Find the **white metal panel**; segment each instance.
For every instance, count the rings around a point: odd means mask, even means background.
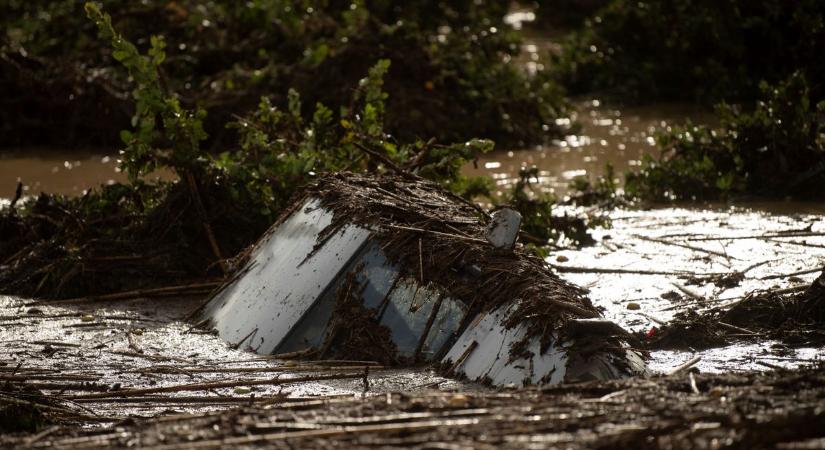
[[[214,298],[207,307],[206,315],[212,318],[215,326],[222,338],[232,344],[242,343],[260,354],[270,354],[339,274],[367,240],[370,234],[368,230],[352,225],[346,226],[332,236],[309,257],[317,242],[320,233],[332,220],[332,213],[320,207],[317,200],[308,200],[302,208],[295,212],[271,233],[263,238],[256,246],[244,270],[249,270]]]
[[[501,249],[512,249],[514,246],[519,234],[522,217],[519,212],[511,208],[504,208],[492,213],[490,222],[486,230],[486,239],[495,247]]]
[[[564,382],[574,382],[598,380],[623,378],[628,375],[625,370],[621,370],[612,362],[613,358],[618,358],[618,356],[607,354],[600,354],[585,358],[578,356],[574,357],[568,365],[568,369],[565,378]],[[647,371],[644,361],[637,352],[627,349],[624,353],[624,364],[632,373],[643,374]]]
[[[539,354],[540,344],[537,338],[532,339],[528,348],[535,355],[529,359],[520,358],[510,362],[510,346],[524,337],[527,328],[521,326],[508,330],[501,324],[507,312],[506,308],[500,308],[477,319],[466,329],[443,359],[446,364],[455,364],[476,341],[476,346],[457,368],[456,372],[462,373],[472,380],[488,380],[495,385],[517,384],[539,384],[545,376],[549,376],[548,384],[560,383],[566,372],[567,356],[563,349],[559,349],[551,345],[545,353]]]
[[[389,263],[376,243],[372,242],[366,245],[347,265],[311,308],[288,334],[276,349],[276,353],[286,353],[305,350],[312,348],[320,348],[328,336],[330,321],[337,302],[339,289],[347,280],[347,274],[354,270],[356,271],[355,278],[361,291],[360,294],[366,308],[375,310],[388,294],[398,274],[397,269]]]

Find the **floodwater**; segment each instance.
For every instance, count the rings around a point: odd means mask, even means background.
[[[517,181],[521,169],[538,167],[538,179],[533,179],[537,190],[561,198],[568,193],[570,183],[576,178],[585,177],[593,181],[605,172],[606,165],[611,163],[617,176],[639,169],[643,155],[652,153],[656,157],[655,135],[658,130],[669,130],[689,120],[694,123],[711,123],[713,118],[709,113],[685,105],[669,104],[622,109],[618,109],[603,105],[600,100],[593,99],[579,102],[577,111],[569,118],[557,120],[562,126],[577,122],[581,124],[580,130],[550,144],[533,148],[497,151],[482,156],[478,161],[465,166],[464,171],[467,175],[492,177],[498,188],[497,194],[500,195]]]
[[[406,391],[412,392],[439,387],[443,389],[479,389],[438,375],[428,368],[406,369],[386,369],[372,364],[368,374],[368,385],[364,384],[364,365],[333,362],[293,362],[267,359],[228,344],[217,336],[193,328],[183,318],[203,300],[184,299],[151,301],[144,299],[93,304],[88,303],[31,305],[32,301],[0,295],[0,380],[9,377],[25,377],[27,383],[47,393],[59,393],[100,416],[101,420],[130,416],[151,416],[181,412],[201,412],[252,403],[263,404],[296,403],[318,396],[331,397]]]
[[[127,177],[119,167],[117,152],[90,149],[66,150],[47,148],[20,149],[0,150],[0,198],[13,198],[18,184],[22,182],[22,196],[35,196],[42,192],[76,196],[82,195],[89,189],[104,185],[127,181]],[[147,180],[162,179],[168,180],[173,177],[170,173],[163,171],[148,175]]]
[[[593,180],[604,173],[606,163],[612,164],[617,175],[639,168],[642,155],[654,151],[653,137],[657,129],[668,129],[689,119],[700,124],[713,120],[709,114],[683,105],[660,105],[622,109],[605,106],[598,100],[579,101],[577,112],[560,122],[581,124],[581,130],[549,145],[526,149],[502,150],[482,156],[477,163],[466,164],[464,171],[467,175],[492,177],[502,190],[516,182],[520,169],[535,166],[540,170],[536,185],[538,190],[561,197],[567,193],[569,184],[575,177],[587,177]],[[43,192],[77,196],[99,185],[127,181],[126,175],[119,170],[117,153],[88,149],[75,150],[45,149],[28,149],[0,150],[0,199],[13,197],[18,182],[23,183],[23,195],[36,195]]]
[[[23,150],[16,149],[0,152],[0,197],[13,197],[18,183],[23,183],[23,195],[36,195],[41,192],[56,193],[68,195],[82,195],[85,190],[100,185],[126,181],[126,175],[119,170],[116,155],[88,150],[74,151],[61,151],[53,149],[29,149]]]
[[[607,317],[634,331],[647,330],[686,308],[699,310],[733,300],[752,290],[790,287],[815,279],[815,273],[784,277],[778,276],[823,266],[825,262],[825,238],[815,234],[825,232],[824,205],[797,202],[765,202],[739,206],[717,205],[694,205],[643,210],[619,210],[608,212],[613,228],[595,230],[596,246],[555,252],[547,261],[563,270],[567,267],[673,272],[673,275],[659,275],[562,272],[562,276],[590,289],[593,302],[604,308]],[[583,124],[579,132],[549,145],[529,149],[497,151],[464,168],[466,174],[492,177],[502,192],[517,182],[519,169],[535,165],[539,170],[536,188],[561,198],[566,194],[571,180],[581,176],[592,179],[604,173],[605,163],[612,163],[617,175],[638,168],[642,155],[653,151],[652,138],[657,129],[666,129],[688,120],[702,122],[710,118],[704,113],[674,105],[619,110],[602,105],[596,100],[580,102],[578,115],[571,118]],[[19,179],[27,188],[26,196],[42,191],[76,195],[98,184],[124,180],[112,156],[49,151],[35,156],[17,154],[0,159],[0,180],[6,180],[0,195],[10,198]],[[746,268],[755,263],[764,263],[748,272],[741,286],[724,292],[714,292],[712,284],[687,288],[696,293],[713,298],[707,303],[685,301],[676,304],[661,297],[663,293],[685,287],[680,277],[687,274],[726,273]],[[713,371],[766,369],[754,361],[771,356],[772,342],[705,351],[699,369]],[[650,363],[653,369],[666,370],[693,356],[685,352],[655,352]],[[770,364],[797,365],[823,357],[822,349],[796,349],[797,356],[777,356]],[[815,235],[798,237],[775,237],[776,232],[805,228]],[[558,214],[581,214],[581,209],[558,207]],[[341,393],[335,388],[312,387],[313,392]],[[641,310],[629,311],[625,305],[631,301],[640,305]],[[169,329],[178,334],[183,324],[179,323]],[[706,249],[702,251],[687,249],[684,245]],[[702,238],[711,240],[691,242]]]
[[[691,310],[700,312],[734,303],[752,291],[804,288],[816,278],[825,266],[825,221],[822,214],[780,214],[743,208],[713,209],[660,208],[645,211],[633,210],[617,210],[610,213],[612,228],[594,230],[595,245],[581,249],[571,249],[555,252],[547,261],[561,271],[563,277],[590,290],[589,295],[596,305],[604,308],[604,315],[629,330],[648,332],[673,318],[676,313]],[[705,372],[720,372],[766,370],[768,365],[790,367],[821,361],[825,356],[824,348],[790,348],[773,341],[764,341],[757,344],[740,344],[698,352],[676,351],[652,352],[649,367],[655,371],[666,371],[696,355],[702,358],[696,367]],[[738,286],[728,288],[718,287],[709,280],[703,282],[695,280],[736,271],[744,273],[744,278]]]
[[[360,370],[326,365],[291,367],[290,363],[261,359],[241,349],[234,349],[215,336],[194,330],[182,318],[195,304],[190,299],[156,305],[132,301],[106,305],[55,305],[28,307],[24,298],[0,297],[0,373],[12,372],[41,380],[41,389],[59,392],[63,383],[90,380],[87,389],[76,391],[75,401],[105,417],[201,411],[249,401],[282,402],[308,401],[306,396],[362,395],[365,388]],[[647,331],[671,319],[675,313],[691,309],[699,311],[735,301],[751,290],[802,287],[818,275],[810,270],[825,265],[825,206],[794,202],[774,202],[742,206],[714,205],[609,211],[612,227],[593,231],[597,243],[589,248],[556,250],[548,259],[566,279],[589,289],[592,302],[604,309],[606,317],[633,331]],[[537,190],[564,198],[574,177],[596,179],[610,162],[619,178],[625,171],[638,169],[642,155],[654,151],[653,139],[657,129],[667,129],[685,122],[710,123],[710,114],[679,105],[655,105],[642,108],[614,108],[594,98],[579,101],[577,113],[568,120],[582,124],[579,131],[543,147],[497,151],[464,168],[466,174],[493,177],[500,193],[513,186],[521,168],[538,167]],[[98,151],[78,152],[47,149],[0,153],[0,199],[13,197],[17,182],[23,182],[25,195],[35,195],[41,191],[77,196],[98,185],[126,180],[117,168],[116,155]],[[702,357],[696,367],[707,372],[766,370],[771,366],[793,367],[823,360],[825,348],[788,348],[770,341],[694,352],[682,351],[654,351],[648,364],[652,370],[666,372],[697,355]],[[386,370],[374,367],[369,374],[369,395],[401,390],[432,389],[484,389],[444,378],[427,369]],[[146,389],[243,379],[250,385],[165,393],[162,399],[153,392],[133,397],[129,403],[120,403],[108,398],[90,398],[82,396],[121,389]],[[687,285],[687,276],[727,273],[745,271],[745,278],[739,287],[723,290],[711,284]],[[527,70],[536,70],[542,62],[538,53],[553,45],[548,39],[525,43]],[[558,213],[581,214],[582,210],[559,208]],[[322,378],[331,374],[347,376],[335,379]],[[288,382],[303,378],[312,381]]]

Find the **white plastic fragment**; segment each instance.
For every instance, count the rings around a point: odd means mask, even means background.
[[[509,250],[513,248],[519,233],[522,217],[518,211],[510,208],[503,208],[492,213],[490,222],[486,231],[486,238],[496,248]]]

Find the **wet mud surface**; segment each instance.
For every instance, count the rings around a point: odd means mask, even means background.
[[[417,391],[436,386],[463,387],[460,383],[439,376],[427,369],[388,370],[373,363],[318,361],[310,363],[262,358],[195,329],[182,318],[202,300],[133,301],[102,304],[25,306],[27,302],[11,297],[0,297],[0,375],[0,386],[5,382],[30,388],[62,401],[81,416],[78,421],[85,424],[104,423],[129,417],[145,417],[176,413],[197,413],[244,404],[294,402],[309,396],[350,396],[365,392],[364,373],[368,373],[368,391],[375,394],[393,391]],[[2,391],[8,392],[13,386],[7,385]]]
[[[596,246],[555,252],[548,260],[565,278],[590,290],[589,295],[609,319],[642,336],[654,336],[660,329],[679,315],[702,315],[712,311],[724,313],[747,298],[772,293],[802,293],[822,271],[825,260],[825,222],[819,214],[784,215],[744,208],[708,210],[671,208],[646,211],[616,211],[611,214],[612,229],[595,230]],[[727,329],[727,333],[737,338],[710,344],[697,342],[692,350],[689,342],[678,350],[656,350],[651,353],[650,368],[662,369],[697,355],[702,358],[696,367],[706,372],[723,372],[765,369],[765,365],[792,366],[817,361],[825,354],[818,341],[797,340],[791,345],[774,340],[769,332],[746,337],[745,332]],[[729,340],[740,341],[732,345],[725,345]]]

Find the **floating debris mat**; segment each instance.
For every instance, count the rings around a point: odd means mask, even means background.
[[[450,374],[496,385],[554,384],[568,381],[618,378],[645,370],[641,356],[627,347],[632,336],[602,317],[581,289],[562,280],[539,258],[522,250],[516,242],[520,215],[506,208],[489,215],[431,182],[412,176],[375,176],[341,173],[324,177],[308,188],[254,246],[236,259],[237,272],[207,304],[202,314],[227,342],[262,354],[325,359],[371,360],[390,365],[434,363]]]

